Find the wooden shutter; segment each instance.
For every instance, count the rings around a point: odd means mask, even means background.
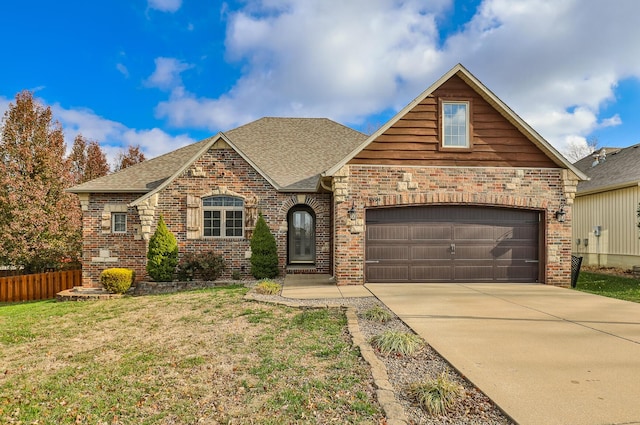
[[[202,235],[202,218],[201,199],[198,197],[190,195],[187,195],[187,239],[200,239]]]

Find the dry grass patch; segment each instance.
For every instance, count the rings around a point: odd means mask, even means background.
[[[39,302],[4,306],[0,311],[2,373],[0,377],[0,423],[182,424],[201,423],[342,423],[375,424],[382,420],[382,412],[376,401],[369,370],[348,338],[344,314],[338,310],[302,310],[243,300],[245,287],[218,288],[177,294],[80,303]]]

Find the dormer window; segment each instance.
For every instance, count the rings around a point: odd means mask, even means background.
[[[442,119],[441,124],[441,142],[443,148],[470,148],[470,106],[469,102],[463,101],[442,101],[441,106]]]

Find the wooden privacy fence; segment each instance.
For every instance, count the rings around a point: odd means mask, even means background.
[[[55,297],[58,292],[78,286],[82,285],[82,270],[69,270],[64,271],[6,277],[0,278],[0,302],[11,302],[50,299]]]

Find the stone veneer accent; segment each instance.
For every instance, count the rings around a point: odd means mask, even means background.
[[[127,206],[143,194],[92,194],[86,201],[86,208],[83,208],[83,242],[82,259],[83,287],[100,287],[99,276],[104,269],[115,267],[123,267],[135,270],[137,280],[144,278],[146,262],[146,241],[142,239],[140,234],[141,224],[136,208]],[[127,233],[110,233],[110,214],[114,212],[127,212]],[[107,220],[109,226],[107,231]]]
[[[336,281],[340,285],[364,283],[365,210],[373,208],[418,205],[441,205],[445,204],[491,206],[528,209],[542,212],[545,218],[546,258],[546,271],[540,278],[547,284],[565,286],[570,285],[571,261],[571,211],[577,179],[572,173],[561,169],[534,169],[487,167],[401,167],[358,165],[346,165],[336,175],[333,182],[336,193],[334,211],[335,233],[334,248]],[[565,223],[558,223],[554,214],[562,205],[567,213]],[[354,204],[358,216],[354,221],[349,218],[348,211]]]

